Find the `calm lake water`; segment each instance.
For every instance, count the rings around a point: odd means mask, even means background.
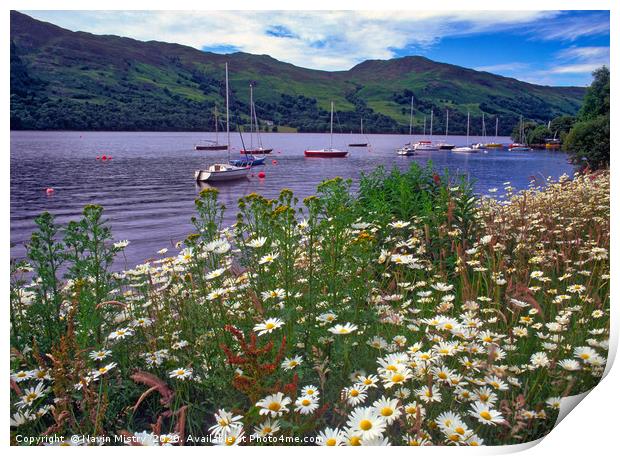
[[[206,156],[212,162],[226,160],[226,152],[205,152],[192,150],[195,143],[213,136],[202,133],[56,132],[11,132],[11,254],[13,258],[24,258],[24,244],[35,227],[34,218],[43,211],[52,212],[60,223],[77,218],[86,204],[95,203],[103,206],[116,240],[127,239],[132,242],[126,249],[127,264],[132,265],[154,256],[156,251],[164,247],[170,248],[192,231],[193,202],[200,188],[193,179],[194,170],[205,165]],[[447,169],[452,173],[465,173],[475,180],[475,189],[482,194],[495,187],[502,189],[504,182],[509,181],[518,189],[526,188],[532,178],[558,177],[573,170],[564,153],[543,151],[525,152],[512,152],[497,150],[476,154],[457,154],[446,151],[423,152],[413,157],[396,156],[395,150],[410,139],[404,135],[367,135],[371,148],[349,148],[349,157],[342,159],[304,158],[303,149],[329,147],[329,134],[262,134],[263,145],[275,148],[264,166],[256,168],[251,179],[219,185],[221,199],[230,209],[226,215],[225,224],[233,223],[237,199],[253,191],[274,198],[283,187],[291,188],[300,199],[314,193],[319,181],[337,176],[357,179],[361,171],[369,171],[379,166],[407,168],[413,160],[423,164],[431,158],[437,171]],[[350,142],[366,142],[358,135],[334,135],[334,147],[343,148]],[[232,136],[233,157],[239,157],[240,139],[237,133]],[[465,137],[448,137],[450,143],[464,145]],[[106,162],[97,161],[96,157],[103,154],[110,155],[114,158]],[[266,179],[259,179],[256,175],[262,169],[266,174]],[[47,186],[56,189],[52,195],[45,194]],[[501,143],[511,143],[510,138],[498,138]],[[470,137],[472,143],[482,139]]]

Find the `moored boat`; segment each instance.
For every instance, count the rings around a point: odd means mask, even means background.
[[[348,151],[344,151],[337,149],[333,147],[333,116],[334,104],[332,100],[331,104],[330,127],[330,147],[322,149],[309,149],[304,151],[304,155],[307,157],[326,158],[340,158],[348,156]]]
[[[204,140],[204,144],[196,144],[194,147],[195,150],[216,151],[227,150],[227,145],[219,143],[218,127],[219,121],[218,117],[217,106],[214,110],[214,116],[216,140]]]
[[[418,151],[434,151],[439,150],[439,146],[437,145],[432,143],[432,141],[424,140],[418,142],[415,146],[415,150]]]
[[[234,166],[243,167],[251,166],[251,167],[263,165],[265,161],[265,157],[256,157],[252,155],[247,155],[243,157],[238,159],[232,159],[229,163]]]
[[[466,141],[466,145],[464,146],[454,147],[451,151],[451,152],[458,153],[475,153],[479,152],[479,150],[474,148],[469,145],[469,140],[470,118],[470,114],[468,111],[467,116],[467,122]]]
[[[248,173],[251,168],[250,166],[241,167],[233,165],[229,163],[215,163],[208,166],[204,169],[195,170],[194,177],[196,181],[205,182],[220,182],[237,180],[249,177]],[[229,94],[228,71],[228,63],[225,64],[226,96],[226,126],[227,140],[226,149],[228,153],[228,159],[230,162],[230,133],[229,110]]]
[[[396,154],[403,156],[408,156],[415,155],[415,144],[413,143],[413,139],[412,135],[413,131],[413,104],[414,100],[413,96],[411,97],[410,110],[409,135],[411,139],[410,142],[401,147],[396,149]]]
[[[350,147],[368,147],[370,143],[366,142],[365,143],[359,142],[361,143],[351,143],[347,145]],[[364,136],[363,135],[363,118],[361,118],[360,121],[360,135]]]
[[[240,152],[243,155],[255,155],[268,154],[272,152],[274,150],[271,148],[265,148],[259,147],[257,148],[245,149],[241,149]]]
[[[525,144],[525,135],[523,121],[523,116],[520,116],[519,138],[519,142],[511,144],[508,147],[509,151],[532,151],[531,147]]]

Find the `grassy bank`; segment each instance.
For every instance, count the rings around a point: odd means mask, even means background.
[[[540,437],[552,429],[561,397],[585,391],[597,384],[605,367],[609,328],[609,174],[580,176],[514,194],[508,183],[498,199],[476,199],[467,182],[414,165],[408,172],[378,170],[361,178],[359,191],[353,194],[347,181],[336,179],[321,183],[315,196],[300,201],[286,188],[275,201],[253,194],[240,199],[237,223],[232,227],[221,227],[222,211],[216,190],[203,190],[196,201],[195,229],[173,257],[163,248],[152,261],[119,274],[108,271],[115,256],[121,254],[126,242],[114,243],[99,206],[86,207],[82,219],[60,228],[48,213],[41,216],[29,247],[29,263],[12,264],[11,316],[12,436],[29,435],[124,437],[125,443],[228,444],[324,444],[497,445],[519,443]]]

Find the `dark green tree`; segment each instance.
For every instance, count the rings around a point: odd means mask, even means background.
[[[594,79],[586,94],[583,105],[579,113],[578,120],[567,135],[564,145],[565,149],[571,152],[573,161],[584,168],[595,169],[605,168],[609,166],[610,158],[610,76],[609,69],[604,66],[592,72]]]

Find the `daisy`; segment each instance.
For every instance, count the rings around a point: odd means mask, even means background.
[[[581,366],[580,365],[578,361],[571,359],[565,359],[563,360],[558,362],[558,365],[564,369],[570,371],[574,371],[579,370]]]
[[[257,332],[259,336],[270,333],[274,330],[279,328],[283,326],[284,322],[277,318],[270,318],[261,323],[254,326],[254,331]]]
[[[210,427],[209,430],[212,435],[217,436],[221,435],[222,433],[231,431],[233,428],[242,427],[243,425],[240,421],[243,417],[239,415],[233,415],[233,413],[229,412],[224,409],[219,409],[217,413],[214,414],[216,424]]]
[[[292,358],[285,358],[281,365],[282,368],[287,371],[291,370],[298,366],[302,363],[302,357],[298,355]]]
[[[552,408],[554,409],[558,409],[559,411],[561,404],[561,397],[551,397],[546,400],[546,404]]]
[[[279,257],[279,254],[277,253],[273,253],[265,255],[259,260],[259,264],[261,265],[265,264],[269,264]]]
[[[267,396],[256,403],[256,407],[257,406],[262,408],[258,411],[260,415],[269,415],[272,417],[279,417],[284,413],[289,411],[287,405],[291,403],[291,399],[285,396],[280,392],[272,395]]]
[[[93,371],[92,374],[94,378],[98,378],[98,377],[106,374],[112,369],[117,366],[117,362],[112,362]]]
[[[340,429],[336,428],[327,428],[320,432],[316,439],[317,445],[324,446],[342,446],[345,442],[345,437],[343,433]]]
[[[193,370],[190,368],[178,368],[169,372],[169,377],[171,378],[175,378],[180,380],[191,379],[193,374]]]
[[[488,405],[480,402],[476,402],[471,406],[470,415],[478,419],[480,423],[491,425],[495,425],[504,421],[502,414],[496,410],[492,410]]]
[[[11,374],[11,379],[18,383],[29,379],[33,377],[32,372],[30,371],[22,371],[24,370]]]
[[[280,430],[279,424],[279,420],[271,420],[269,417],[265,422],[254,428],[254,435],[257,437],[264,437],[268,436],[273,435]]]
[[[262,247],[265,243],[267,239],[266,237],[258,237],[247,242],[246,245],[249,247],[254,248],[258,248]]]
[[[267,291],[261,292],[261,296],[263,300],[276,299],[283,299],[286,297],[286,293],[284,289],[278,288],[278,289]]]
[[[309,385],[304,387],[301,389],[301,395],[304,396],[309,396],[318,399],[319,395],[319,391],[318,388],[313,385]]]
[[[410,225],[410,222],[400,221],[395,221],[388,224],[393,228],[399,229],[401,228],[405,228]]]
[[[349,334],[359,328],[355,325],[350,323],[345,323],[345,325],[342,325],[338,324],[333,327],[328,329],[328,331],[334,334],[340,334],[342,335]]]
[[[368,396],[366,392],[367,388],[365,385],[357,383],[351,387],[344,388],[342,395],[343,400],[346,400],[348,404],[354,406],[364,402]]]
[[[124,339],[129,336],[133,335],[133,330],[129,328],[121,328],[117,330],[112,332],[108,337],[110,340],[120,340]]]
[[[295,405],[295,411],[303,415],[307,415],[313,413],[317,409],[319,405],[317,401],[314,397],[310,396],[302,396],[296,400]]]
[[[583,347],[578,347],[574,349],[574,356],[578,358],[587,363],[591,358],[598,356],[596,352],[596,351],[589,347],[581,346]]]
[[[25,394],[21,397],[20,401],[16,403],[16,406],[21,409],[27,406],[31,406],[36,400],[44,396],[46,392],[44,388],[42,381],[34,387],[26,388],[24,392]]]
[[[416,391],[416,395],[423,401],[428,404],[434,402],[441,402],[442,398],[441,394],[438,390],[438,388],[429,388],[429,386],[424,386],[417,390]]]
[[[347,424],[352,432],[359,433],[363,440],[381,436],[386,427],[386,423],[384,419],[377,414],[376,410],[370,407],[358,407],[352,411],[347,422]]]
[[[396,399],[389,399],[384,396],[377,400],[372,404],[378,414],[385,420],[387,425],[391,424],[394,421],[401,416],[401,411],[399,405],[399,401]]]
[[[220,443],[218,443],[218,446],[238,446],[241,441],[242,443],[245,439],[243,427],[235,427],[228,431],[223,432],[220,436]]]
[[[211,280],[215,278],[220,277],[226,270],[226,268],[220,268],[215,270],[214,270],[206,274],[206,276],[205,276],[207,280]]]

